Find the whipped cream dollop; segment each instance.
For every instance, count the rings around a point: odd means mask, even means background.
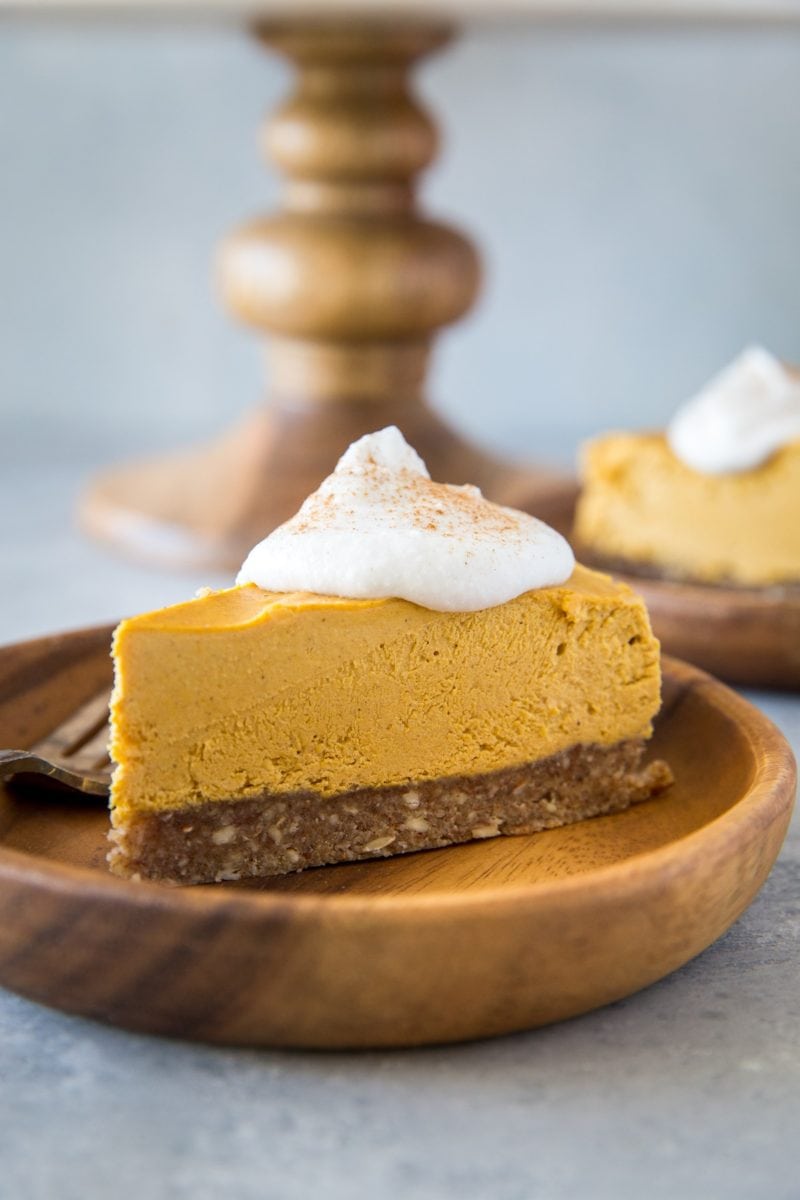
[[[744,471],[757,467],[783,446],[800,437],[800,379],[762,347],[752,347],[747,349],[677,412],[667,429],[668,442],[678,458],[698,472],[713,474]]]
[[[348,448],[333,472],[293,517],[252,549],[238,574],[237,584],[252,583],[270,591],[303,591],[354,598],[401,598],[437,611],[472,611],[500,605],[528,590],[565,582],[572,572],[575,558],[567,541],[546,524],[529,515],[488,502],[477,487],[433,483],[424,463],[395,426],[364,436]]]

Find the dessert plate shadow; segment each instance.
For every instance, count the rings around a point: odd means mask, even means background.
[[[800,588],[748,589],[677,582],[639,575],[593,559],[572,541],[578,559],[607,572],[632,586],[645,599],[654,631],[665,652],[692,663],[732,683],[742,686],[800,690]],[[577,485],[570,497],[565,490],[549,498],[543,509],[535,512],[571,540]]]
[[[0,984],[44,1004],[135,1030],[212,1042],[301,1047],[413,1046],[505,1034],[560,1020],[625,997],[681,966],[718,938],[750,903],[771,869],[788,824],[795,788],[795,766],[789,746],[768,719],[740,697],[693,667],[666,660],[664,697],[651,752],[670,761],[677,780],[670,792],[624,813],[532,836],[498,839],[392,859],[319,869],[277,879],[185,889],[114,879],[105,868],[107,816],[103,803],[42,787],[0,790]],[[0,745],[26,747],[110,681],[109,628],[99,628],[41,639],[0,649]]]

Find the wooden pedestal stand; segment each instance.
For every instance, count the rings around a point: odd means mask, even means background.
[[[437,145],[436,129],[409,91],[408,78],[413,61],[446,43],[448,31],[428,25],[271,24],[256,31],[266,45],[288,56],[299,70],[296,90],[265,129],[264,147],[288,178],[284,208],[277,216],[254,220],[236,231],[222,248],[220,276],[226,304],[243,320],[270,335],[268,356],[270,401],[217,443],[109,472],[92,483],[79,506],[82,522],[90,532],[149,558],[192,567],[236,567],[253,544],[296,510],[354,438],[394,422],[427,461],[433,478],[452,483],[475,482],[493,498],[546,513],[550,500],[564,491],[560,478],[508,469],[458,438],[425,406],[424,381],[433,333],[468,310],[478,290],[479,266],[473,248],[458,232],[421,216],[415,206],[414,177],[433,160]]]

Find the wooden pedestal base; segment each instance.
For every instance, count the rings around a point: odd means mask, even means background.
[[[363,433],[397,421],[397,413],[355,405],[304,412],[257,408],[220,440],[166,456],[114,469],[96,479],[83,496],[78,513],[84,528],[94,536],[123,548],[135,557],[183,568],[236,570],[251,547],[273,527],[290,516],[329,471],[347,444]],[[516,469],[489,457],[456,436],[428,410],[419,406],[404,412],[403,432],[428,464],[433,478],[456,483],[477,482],[486,495],[515,507],[526,509],[555,525],[570,504],[575,482],[558,471]]]
[[[242,226],[223,246],[219,272],[225,303],[243,320],[270,336],[268,356],[270,405],[250,415],[217,443],[109,472],[91,485],[79,505],[82,523],[90,532],[145,557],[184,566],[234,568],[255,542],[298,509],[353,439],[389,424],[397,424],[427,462],[433,478],[444,482],[477,484],[489,497],[546,515],[569,487],[561,477],[508,469],[458,438],[424,405],[424,381],[432,335],[468,310],[478,289],[479,267],[472,245],[457,231],[421,216],[415,205],[414,178],[435,156],[437,137],[431,121],[408,89],[411,63],[445,43],[448,31],[428,25],[314,25],[260,27],[258,37],[298,66],[297,89],[265,129],[266,148],[288,178],[283,211]]]

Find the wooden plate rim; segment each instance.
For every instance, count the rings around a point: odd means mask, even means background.
[[[230,912],[235,919],[280,919],[289,913],[298,918],[341,911],[373,921],[378,910],[388,918],[396,908],[398,917],[406,920],[410,908],[421,917],[427,909],[435,915],[463,909],[465,917],[492,906],[546,903],[556,896],[565,902],[584,903],[587,892],[596,895],[612,884],[616,891],[635,892],[650,878],[659,882],[672,873],[691,871],[699,855],[705,859],[713,852],[723,854],[751,828],[765,827],[791,810],[794,800],[797,770],[792,750],[781,732],[765,714],[705,671],[664,655],[663,673],[682,688],[676,703],[691,689],[700,692],[744,730],[751,746],[757,741],[762,752],[748,790],[729,808],[693,832],[677,840],[583,874],[557,880],[532,883],[520,882],[451,895],[435,893],[422,894],[344,893],[311,894],[232,890],[217,886],[178,888],[146,881],[134,882],[99,873],[97,869],[53,861],[0,845],[0,880],[43,887],[52,891],[81,889],[84,894],[112,904],[187,912],[198,909]],[[64,633],[60,638],[104,633],[105,625]],[[28,641],[29,647],[54,641],[54,635]]]
[[[756,610],[774,613],[778,611],[794,614],[800,613],[800,589],[788,590],[727,587],[685,580],[677,580],[637,574],[630,571],[599,566],[593,569],[604,571],[642,594],[653,595],[681,602],[696,604],[702,603],[705,607],[732,609],[738,614],[749,614]]]

